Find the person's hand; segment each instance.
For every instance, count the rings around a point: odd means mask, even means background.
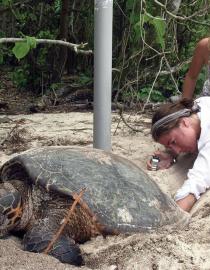
[[[185,211],[190,212],[191,209],[195,203],[196,201],[196,197],[192,194],[187,195],[185,198],[184,198],[180,200],[176,201],[177,205]]]
[[[152,155],[158,156],[160,160],[158,164],[158,169],[167,169],[173,165],[174,163],[174,156],[169,153],[162,151],[157,151]],[[148,170],[152,170],[151,161],[151,159],[147,161],[147,168]]]

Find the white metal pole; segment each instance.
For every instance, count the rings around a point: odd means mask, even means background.
[[[94,122],[93,147],[98,148],[109,151],[111,150],[111,96],[112,78],[112,31],[113,9],[113,0],[95,0],[94,19]]]

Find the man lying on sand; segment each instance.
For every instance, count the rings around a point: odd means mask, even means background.
[[[158,151],[154,153],[160,160],[158,164],[158,169],[167,169],[173,164],[176,157],[181,153],[197,153],[197,157],[194,163],[193,168],[188,171],[187,178],[182,187],[177,192],[175,198],[178,205],[184,210],[189,212],[194,204],[200,197],[200,195],[206,191],[210,186],[210,119],[209,115],[210,107],[210,97],[202,97],[195,100],[183,99],[175,103],[163,105],[153,116],[151,131],[153,139],[164,146],[171,151],[169,152]],[[151,160],[147,162],[148,169],[152,168]]]

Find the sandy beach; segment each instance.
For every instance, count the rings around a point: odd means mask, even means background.
[[[210,269],[210,231],[209,227],[210,217],[210,193],[206,192],[196,204],[190,214],[191,216],[189,224],[184,228],[179,230],[170,230],[170,228],[156,232],[135,234],[130,236],[110,236],[105,239],[100,236],[80,246],[85,260],[85,265],[80,269],[125,270],[157,270],[183,270],[187,269],[191,270]],[[19,152],[35,147],[55,145],[77,145],[91,148],[93,139],[93,116],[91,112],[73,112],[69,113],[35,114],[26,115],[0,116],[6,120],[0,122],[0,140],[1,144],[0,159],[1,164]],[[186,156],[180,157],[177,164],[169,169],[155,172],[150,172],[146,170],[146,161],[157,148],[161,147],[153,142],[149,134],[149,125],[150,121],[149,117],[138,115],[129,116],[129,123],[143,131],[137,133],[128,128],[120,119],[118,115],[113,112],[112,121],[112,152],[129,159],[139,166],[154,179],[163,191],[173,198],[176,191],[182,184],[186,178],[187,170],[192,167],[194,157]],[[75,269],[79,269],[62,263],[48,255],[31,253],[22,251],[20,240],[14,236],[0,241],[0,260],[1,270],[52,269],[62,270]]]

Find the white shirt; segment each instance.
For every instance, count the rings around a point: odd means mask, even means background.
[[[196,100],[198,103],[201,109],[197,114],[200,120],[201,126],[201,131],[199,139],[197,143],[198,147],[198,155],[195,161],[192,169],[190,169],[187,175],[187,179],[184,183],[182,187],[178,190],[175,196],[175,200],[177,201],[185,197],[190,194],[194,194],[194,195],[198,200],[201,194],[205,192],[210,186],[210,97],[201,97]]]

